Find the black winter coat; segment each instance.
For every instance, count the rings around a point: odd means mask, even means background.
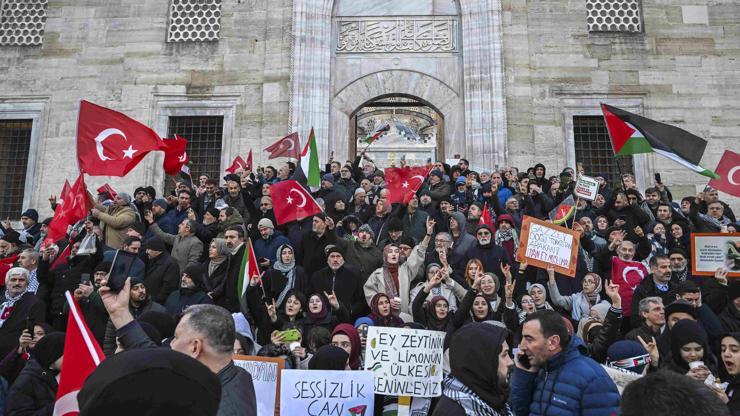
[[[26,319],[30,317],[32,322],[45,322],[44,304],[34,294],[26,292],[14,305],[14,308],[0,328],[0,356],[4,356],[11,350],[18,347],[18,340],[21,334],[27,325]],[[0,304],[6,301],[4,291],[0,296]]]
[[[39,416],[52,415],[55,403],[55,398],[58,386],[55,376],[50,370],[44,370],[36,359],[31,359],[22,371],[8,392],[6,412],[6,416]]]
[[[369,310],[364,293],[362,280],[357,270],[345,264],[335,272],[328,267],[325,267],[312,275],[309,285],[309,290],[307,294],[317,293],[321,294],[325,293],[329,294],[334,291],[340,304],[348,311],[353,320],[358,317],[367,315]]]
[[[316,272],[326,266],[326,261],[325,248],[329,245],[336,245],[337,238],[335,232],[327,229],[323,236],[319,237],[314,233],[310,232],[302,237],[300,249],[296,251],[297,262],[302,265],[307,275],[312,276]]]
[[[227,257],[225,261],[218,265],[211,275],[208,275],[208,265],[209,261],[207,261],[202,264],[204,271],[203,286],[206,290],[206,292],[212,292],[212,298],[215,304],[223,307],[225,303],[225,298],[224,293],[229,271],[231,258]]]
[[[146,272],[144,281],[147,292],[155,302],[162,304],[167,300],[169,294],[177,290],[180,282],[180,272],[177,262],[170,254],[164,252],[154,259],[149,259],[146,265]]]

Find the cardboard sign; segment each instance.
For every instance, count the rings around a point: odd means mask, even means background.
[[[436,397],[441,395],[444,332],[398,328],[378,327],[372,326],[368,328],[367,343],[367,350],[365,356],[365,369],[373,372],[375,383],[374,393],[393,396]]]
[[[344,416],[372,416],[374,408],[373,375],[368,371],[283,370],[281,375],[280,390],[280,414],[284,416],[309,415]]]
[[[555,271],[571,277],[575,277],[579,242],[581,233],[537,219],[533,217],[525,216],[522,225],[520,242],[516,257],[519,262],[526,260],[529,265],[542,268],[546,268],[551,265],[555,266]]]
[[[578,198],[586,199],[590,201],[595,200],[599,187],[599,183],[596,179],[586,176],[582,175],[579,176],[574,190],[575,194]]]
[[[718,268],[722,267],[728,270],[728,277],[740,277],[740,233],[691,233],[691,239],[692,261],[692,274],[703,276],[713,276],[715,272]]]
[[[257,404],[257,416],[279,416],[278,407],[279,393],[278,388],[280,384],[281,373],[284,368],[285,362],[282,358],[256,356],[236,355],[233,359],[234,364],[248,371],[252,377]]]

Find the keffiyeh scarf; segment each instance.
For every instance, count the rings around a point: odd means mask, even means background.
[[[513,412],[507,402],[505,409],[501,412],[495,410],[461,382],[452,376],[448,376],[442,383],[443,389],[443,395],[460,405],[464,409],[466,416],[513,416]]]

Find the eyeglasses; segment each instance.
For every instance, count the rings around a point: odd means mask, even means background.
[[[435,239],[435,243],[443,244],[448,243],[451,241],[444,239]]]

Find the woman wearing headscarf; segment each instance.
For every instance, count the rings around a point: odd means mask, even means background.
[[[0,363],[0,377],[4,378],[10,386],[15,380],[26,364],[31,357],[30,353],[33,349],[38,341],[46,335],[55,331],[52,326],[45,323],[35,323],[33,333],[30,333],[25,329],[19,339],[19,344],[18,348],[12,350],[4,357]]]
[[[510,369],[513,365],[507,341],[508,331],[498,326],[479,323],[471,323],[460,329],[452,338],[450,346],[450,373],[444,380],[442,386],[442,396],[431,416],[507,416],[514,414],[508,403],[509,391],[508,381]]]
[[[671,355],[670,359],[661,360],[664,368],[671,371],[686,375],[696,380],[704,382],[709,375],[718,374],[717,367],[717,361],[709,348],[708,338],[706,333],[697,321],[689,319],[684,319],[679,321],[671,328],[670,335],[670,349]]]
[[[548,288],[553,303],[571,312],[571,320],[577,323],[583,318],[589,316],[590,311],[592,306],[602,301],[599,294],[602,289],[602,279],[597,273],[587,273],[582,280],[582,290],[574,294],[566,296],[561,295],[555,279],[555,271],[553,266],[547,267],[548,281]]]
[[[403,326],[403,320],[397,315],[396,315],[391,307],[390,297],[383,293],[379,293],[374,295],[370,303],[371,312],[368,316],[373,322],[373,326],[390,327],[399,327]]]
[[[621,297],[619,294],[619,285],[608,283],[605,289],[606,294],[611,300],[611,304],[605,301],[600,302],[593,306],[590,311],[589,316],[581,319],[579,323],[577,335],[582,339],[587,346],[589,355],[598,362],[602,362],[606,359],[608,347],[618,340],[622,323],[622,312]]]
[[[532,284],[527,292],[531,297],[534,304],[536,310],[553,310],[553,308],[547,300],[547,291],[544,285],[537,283]]]
[[[426,292],[422,302],[436,296],[441,296],[446,299],[451,311],[457,310],[459,302],[466,294],[465,288],[459,283],[449,276],[449,270],[444,272],[438,263],[430,263],[426,268],[427,281],[418,283],[410,292],[410,298],[412,301],[412,313],[413,311],[413,300],[422,292]],[[442,274],[442,280],[434,284],[429,285],[437,274]]]
[[[478,277],[476,281],[463,299],[458,310],[453,317],[452,321],[454,329],[458,329],[469,322],[480,322],[493,320],[503,322],[510,331],[515,331],[518,327],[518,315],[513,300],[513,295],[515,284],[511,279],[510,269],[508,265],[506,268],[501,268],[509,282],[505,286],[505,303],[496,311],[494,311],[488,299],[480,290],[480,284],[482,276]]]
[[[291,290],[297,290],[303,293],[308,293],[308,279],[302,266],[296,264],[293,246],[284,244],[277,248],[276,260],[270,268],[265,273],[263,280],[263,284],[268,295],[275,299],[277,308],[283,307],[287,293]]]
[[[307,299],[302,293],[296,290],[291,290],[287,293],[283,308],[278,308],[274,299],[269,298],[264,291],[264,287],[258,287],[259,277],[254,275],[250,280],[249,287],[246,292],[246,300],[249,309],[252,313],[258,329],[257,334],[257,339],[259,344],[264,345],[272,342],[271,337],[274,331],[280,331],[291,328],[296,328],[303,329],[304,317],[305,311],[307,307]]]
[[[508,214],[501,214],[496,219],[495,241],[496,245],[503,247],[511,259],[516,258],[515,254],[518,248],[519,238],[515,228],[516,224],[513,217]]]
[[[209,297],[218,305],[223,306],[224,298],[224,293],[230,261],[229,251],[226,240],[221,238],[214,238],[209,245],[208,254],[208,260],[205,264],[205,277],[203,280],[203,285]]]
[[[308,370],[346,370],[348,365],[349,354],[344,350],[338,347],[331,345],[325,345],[320,347],[312,357],[308,364]]]
[[[100,226],[103,237],[104,244],[113,249],[121,249],[126,238],[128,228],[137,222],[140,222],[137,209],[131,205],[132,199],[130,195],[125,193],[120,193],[115,197],[113,205],[107,206],[95,203],[95,207],[91,210],[92,216],[100,220]],[[91,197],[92,201],[96,199]]]
[[[349,354],[349,359],[347,363],[350,370],[357,370],[361,369],[361,351],[362,349],[360,337],[353,325],[345,323],[336,326],[331,335],[331,345],[341,348]]]
[[[19,415],[53,415],[58,385],[57,377],[61,369],[65,337],[64,332],[54,332],[45,336],[37,343],[32,352],[32,357],[9,390],[7,400],[6,415],[10,416]]]
[[[303,321],[303,333],[308,336],[315,327],[323,327],[330,331],[339,323],[349,320],[349,315],[346,309],[338,301],[335,295],[330,293],[328,297],[325,294],[314,293],[308,297],[308,303]]]
[[[733,332],[722,337],[720,347],[721,358],[722,364],[720,373],[722,380],[728,383],[725,393],[726,402],[732,415],[735,416],[740,415],[740,332]]]
[[[449,309],[449,304],[446,298],[442,296],[434,296],[430,301],[424,302],[426,298],[421,290],[412,303],[414,320],[428,329],[438,331],[447,332],[450,326],[452,317],[455,313]]]

